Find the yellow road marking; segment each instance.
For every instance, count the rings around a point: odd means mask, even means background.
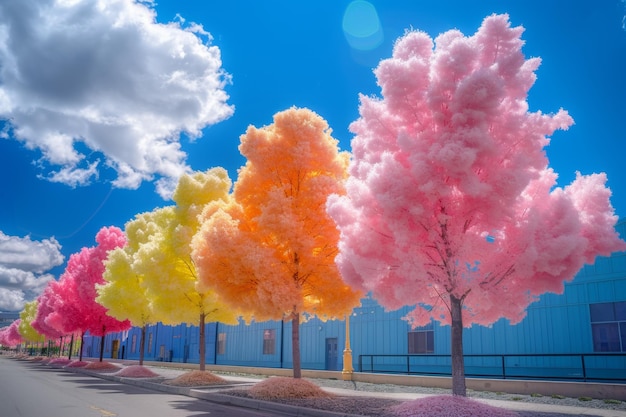
[[[103,409],[92,405],[91,408],[91,409],[99,411],[101,413],[101,417],[113,417],[117,416],[117,414]]]

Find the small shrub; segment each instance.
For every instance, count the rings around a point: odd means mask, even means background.
[[[543,395],[539,393],[533,393],[532,392],[531,397],[538,398],[543,397]]]
[[[609,399],[605,399],[603,400],[605,404],[613,404],[618,405],[616,404],[621,404],[621,401],[619,400]]]
[[[521,397],[515,396],[517,397],[512,397],[511,400],[514,401],[519,401],[523,400],[523,397]]]
[[[566,397],[562,395],[557,394],[553,394],[552,396],[551,394],[551,398],[556,399],[565,399]]]
[[[592,401],[592,398],[590,397],[579,397],[578,400],[581,401],[585,402],[588,401]]]

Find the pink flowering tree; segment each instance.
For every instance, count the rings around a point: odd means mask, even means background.
[[[76,330],[89,331],[92,335],[101,337],[100,356],[98,360],[102,361],[104,348],[104,337],[107,333],[126,330],[131,327],[128,320],[121,321],[106,314],[108,309],[96,301],[97,293],[97,286],[105,283],[103,275],[105,269],[104,262],[107,258],[108,252],[116,248],[123,247],[127,241],[123,231],[116,227],[103,227],[96,235],[97,246],[83,249],[77,254],[71,256],[66,271],[70,291],[70,299],[79,302],[78,308],[67,311],[72,315],[70,320],[74,319],[77,325]],[[73,323],[69,322],[70,327],[73,327]]]
[[[21,320],[17,319],[8,326],[0,330],[0,345],[15,347],[23,342],[23,340],[19,332],[19,327]]]
[[[50,281],[42,293],[37,300],[37,310],[34,319],[31,324],[34,329],[49,339],[62,339],[65,333],[58,323],[53,321],[49,321],[48,318],[51,318],[56,312],[56,307],[59,303],[59,295],[57,289],[59,286],[59,281]],[[63,347],[59,345],[60,349]]]
[[[78,359],[82,361],[82,343],[84,334],[87,329],[87,314],[84,310],[85,306],[77,290],[77,284],[76,279],[78,274],[76,272],[81,270],[80,264],[81,260],[80,253],[75,253],[70,256],[65,271],[61,276],[56,287],[57,296],[54,311],[49,314],[46,320],[50,325],[60,329],[67,334],[71,334],[71,338],[68,359],[72,356],[75,335],[79,334],[81,339],[80,344],[81,348]]]
[[[440,34],[434,41],[424,32],[410,31],[396,42],[392,58],[381,61],[375,72],[383,98],[361,96],[360,118],[351,125],[353,154],[346,196],[332,196],[326,208],[340,230],[340,254],[336,260],[344,278],[355,287],[371,292],[387,309],[416,306],[406,317],[413,326],[422,326],[434,320],[450,325],[453,395],[466,395],[462,337],[462,328],[474,324],[489,325],[504,317],[514,324],[524,319],[528,305],[545,292],[562,293],[565,282],[571,280],[585,263],[592,263],[597,255],[607,255],[626,248],[613,227],[617,220],[609,200],[605,174],[578,175],[570,186],[556,187],[557,174],[549,168],[545,150],[555,130],[566,129],[574,122],[564,109],[552,115],[529,111],[527,96],[541,59],[526,59],[521,51],[523,27],[511,27],[507,15],[493,15],[486,18],[475,35],[467,37],[456,29]]]

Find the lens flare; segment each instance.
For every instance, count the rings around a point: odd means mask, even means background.
[[[370,2],[362,0],[355,0],[348,5],[344,13],[342,27],[348,44],[354,49],[364,51],[373,49],[379,46],[382,42],[384,37],[378,14],[374,6]]]

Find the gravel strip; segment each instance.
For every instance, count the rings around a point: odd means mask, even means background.
[[[539,394],[533,395],[512,394],[483,391],[478,391],[468,390],[466,395],[470,398],[525,402],[530,403],[590,408],[626,411],[626,402],[622,401],[618,403],[597,399],[592,399],[588,401],[578,399],[578,398],[543,396]],[[451,390],[445,389],[411,386],[406,386],[390,384],[377,384],[348,381],[316,379],[311,380],[321,386],[354,390],[368,392],[386,392],[407,393],[430,394],[436,395],[451,394]]]
[[[403,400],[371,397],[356,397],[341,396],[333,398],[273,400],[277,402],[297,406],[371,417],[390,417],[389,407],[399,404]],[[536,395],[524,395],[468,390],[467,394],[469,398],[508,401],[585,408],[626,411],[626,402],[608,401],[596,399],[590,399],[566,398]],[[377,393],[407,393],[436,395],[451,394],[451,390],[445,389],[387,384],[376,384],[350,381],[323,379],[308,379],[322,387]],[[520,417],[571,417],[571,414],[550,413],[531,411],[517,411]],[[237,389],[223,392],[224,394],[248,397],[247,391],[243,389]],[[238,376],[263,379],[267,377],[262,375],[236,374]]]

